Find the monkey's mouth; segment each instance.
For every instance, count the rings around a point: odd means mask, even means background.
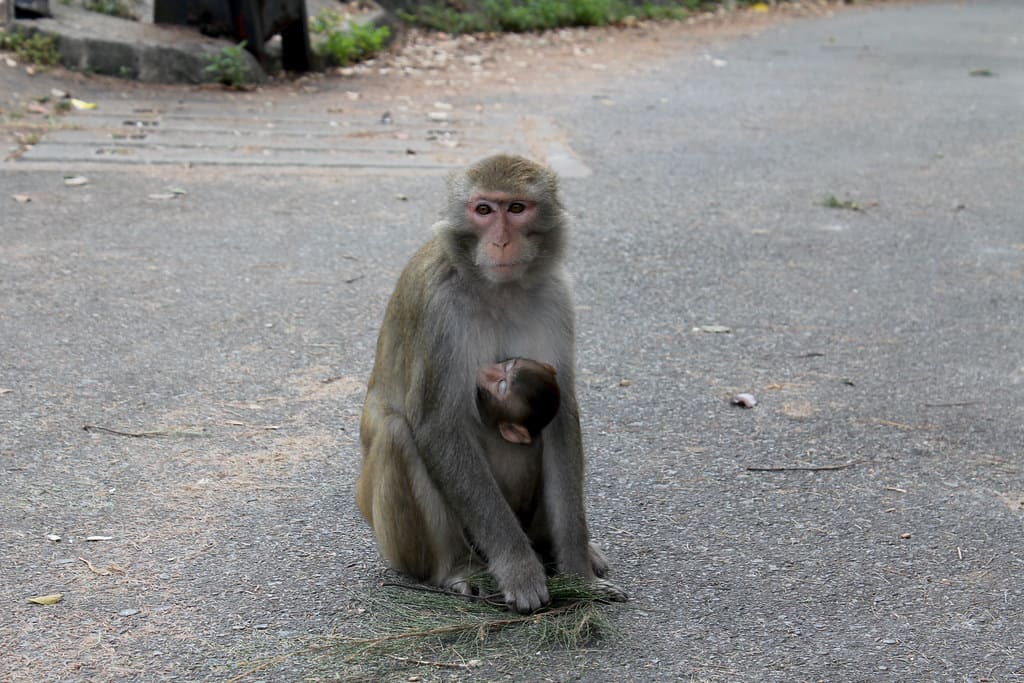
[[[513,282],[519,279],[523,275],[525,268],[525,264],[518,263],[498,264],[494,264],[489,268],[488,276],[491,281],[497,283],[502,283]]]

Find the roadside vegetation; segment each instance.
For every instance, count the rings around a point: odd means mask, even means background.
[[[20,60],[42,66],[53,66],[59,63],[60,56],[57,47],[57,41],[55,37],[36,33],[30,33],[19,28],[12,31],[0,31],[0,51],[9,51],[14,53]]]
[[[246,42],[244,40],[235,45],[226,47],[212,57],[204,70],[215,81],[227,87],[238,89],[244,88],[249,83],[248,71],[244,55]]]
[[[637,3],[626,0],[484,0],[467,10],[455,8],[444,0],[433,0],[420,4],[414,11],[399,12],[400,17],[409,24],[456,34],[480,32],[530,32],[566,27],[606,26],[644,19],[667,20],[682,20],[694,12],[712,9],[719,6],[742,6],[762,4],[748,0],[673,0]]]
[[[98,13],[123,19],[133,20],[137,20],[133,9],[128,3],[123,0],[84,0],[82,7],[88,10]],[[64,4],[71,4],[73,0],[60,0]]]
[[[310,20],[310,37],[314,52],[321,61],[323,66],[344,66],[370,58],[382,49],[390,37],[390,29],[384,25],[379,27],[348,20],[333,10],[323,10]]]

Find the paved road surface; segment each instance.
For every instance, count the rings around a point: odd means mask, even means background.
[[[381,564],[352,502],[359,410],[382,308],[398,273],[436,215],[443,168],[496,146],[550,156],[566,170],[565,193],[575,219],[572,258],[579,308],[580,392],[589,457],[590,523],[634,602],[606,610],[622,635],[583,653],[542,649],[526,662],[499,651],[471,670],[397,664],[393,680],[782,681],[1017,681],[1024,675],[1024,225],[1020,197],[1024,166],[1024,5],[1010,0],[859,8],[694,42],[681,27],[642,67],[549,87],[447,97],[462,147],[428,141],[430,107],[388,110],[410,136],[368,145],[383,113],[372,98],[348,100],[343,86],[296,98],[268,113],[243,97],[191,92],[93,91],[100,113],[0,167],[0,359],[0,604],[0,678],[7,680],[221,680],[330,634],[365,635],[379,617]],[[365,674],[364,663],[305,652],[245,680],[331,680]],[[29,605],[28,596],[62,592],[55,607]],[[741,390],[760,401],[751,411],[728,403]],[[64,175],[85,175],[88,185],[65,187]],[[82,430],[86,424],[145,436]],[[828,195],[849,208],[824,207]]]

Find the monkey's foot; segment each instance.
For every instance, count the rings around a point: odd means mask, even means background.
[[[602,578],[608,573],[610,566],[607,557],[603,551],[594,541],[590,541],[589,546],[589,557],[593,572],[597,577]]]
[[[475,596],[479,593],[478,588],[471,583],[466,577],[451,577],[443,583],[443,588],[451,592],[469,596]]]
[[[621,602],[625,602],[629,600],[628,594],[616,585],[605,579],[597,578],[590,585],[596,592],[610,601]]]

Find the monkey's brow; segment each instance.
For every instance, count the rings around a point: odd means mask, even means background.
[[[519,203],[531,206],[536,204],[536,201],[525,198],[503,196],[499,198],[485,195],[478,195],[469,200],[468,205],[472,205],[481,202],[485,202],[498,205],[503,208],[512,203]]]

